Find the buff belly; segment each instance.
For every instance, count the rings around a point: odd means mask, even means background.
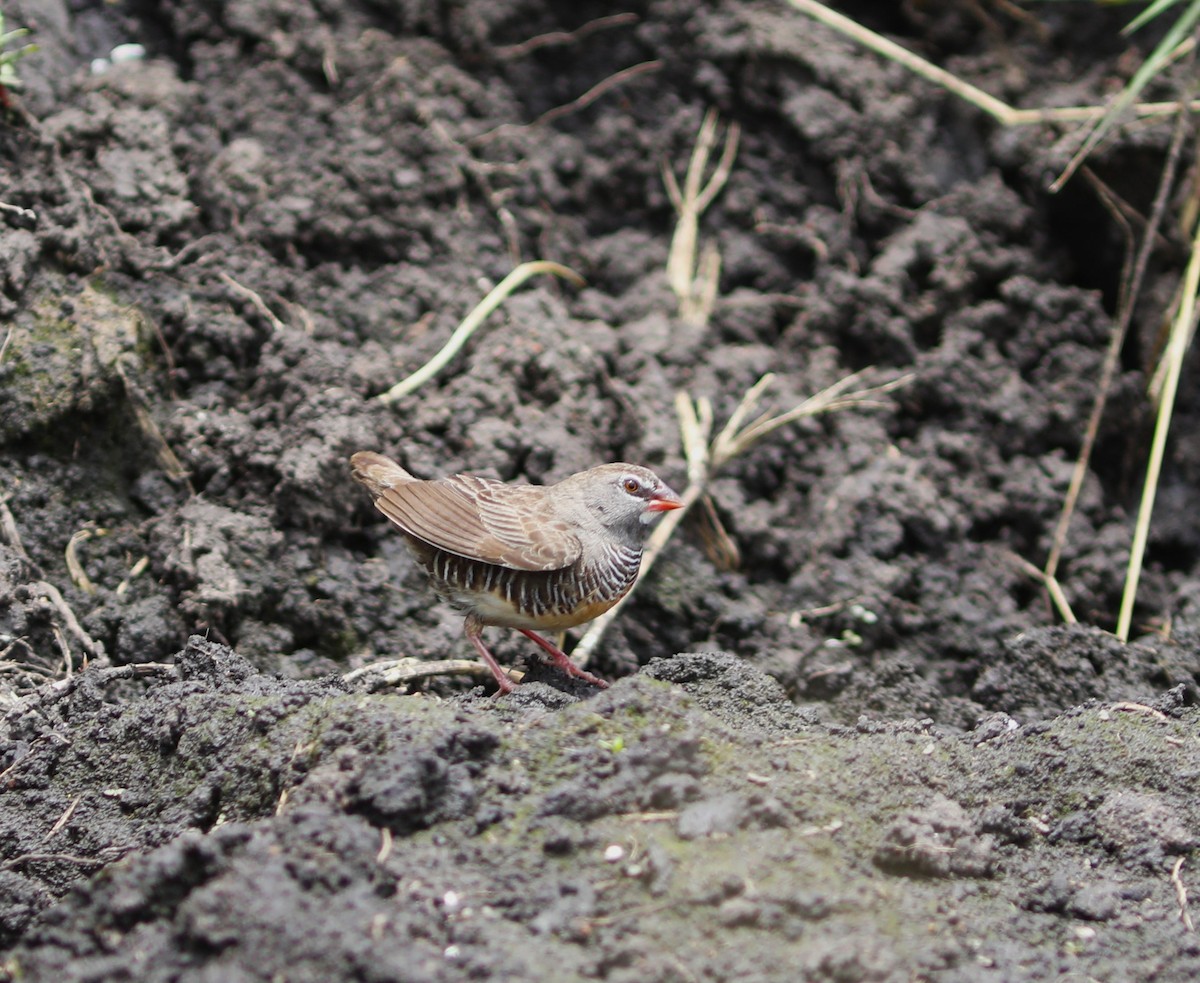
[[[519,611],[503,597],[494,593],[472,593],[456,591],[447,591],[446,596],[450,603],[462,611],[475,614],[485,625],[539,631],[559,631],[571,628],[595,619],[615,605],[625,592],[611,599],[581,604],[570,612],[549,611],[535,616],[526,615]]]

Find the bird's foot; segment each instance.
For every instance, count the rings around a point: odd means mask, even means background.
[[[494,676],[499,689],[502,694],[512,693],[516,687],[483,642],[480,633],[479,626],[473,625],[469,619],[466,626],[466,634],[476,649],[481,659]]]
[[[554,645],[531,630],[525,629],[517,629],[541,647],[550,657],[553,663],[569,675],[583,680],[600,688],[608,688],[609,684],[602,679],[576,665],[567,655]]]

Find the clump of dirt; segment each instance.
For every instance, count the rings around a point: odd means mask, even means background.
[[[178,681],[161,683],[130,702],[109,703],[98,670],[83,675],[8,727],[30,749],[8,769],[4,837],[11,846],[4,925],[21,979],[115,979],[136,964],[139,978],[422,978],[727,978],[799,973],[806,978],[894,979],[917,973],[1038,979],[1084,966],[1094,973],[1153,958],[1163,978],[1184,978],[1200,966],[1176,923],[1177,898],[1164,872],[1196,847],[1197,799],[1173,778],[1193,766],[1194,711],[1098,704],[1034,726],[992,719],[970,735],[951,735],[924,720],[828,725],[793,704],[778,684],[729,653],[678,654],[588,699],[573,699],[537,682],[501,702],[479,695],[452,701],[350,692],[339,680],[290,681],[264,676],[223,646],[195,638],[177,659]],[[127,858],[100,876],[80,880],[79,863],[102,866],[115,854]],[[39,895],[67,890],[62,901],[35,918]],[[34,812],[61,817],[48,843]]]
[[[26,86],[0,118],[0,634],[4,674],[0,933],[13,979],[591,979],[1192,977],[1197,969],[1185,898],[1197,822],[1192,740],[1198,665],[1195,392],[1183,386],[1137,613],[1146,637],[1125,645],[1103,631],[1118,604],[1151,412],[1145,393],[1178,254],[1160,249],[1114,385],[1057,574],[1082,625],[1062,625],[1029,567],[1046,561],[1112,329],[1125,241],[1085,179],[1045,192],[1076,138],[1042,126],[1010,131],[790,9],[735,0],[697,7],[667,1],[589,13],[540,4],[76,4],[26,0],[5,5],[8,26],[30,26],[41,49],[17,64]],[[799,421],[733,461],[712,484],[712,512],[685,525],[603,641],[592,668],[616,683],[609,691],[569,686],[505,632],[488,636],[502,663],[529,662],[529,682],[504,699],[445,676],[396,692],[342,677],[380,659],[466,656],[459,615],[433,602],[398,538],[348,479],[349,454],[383,450],[423,477],[462,471],[545,483],[606,460],[636,460],[685,485],[675,393],[710,400],[719,427],[763,373],[776,374],[767,409],[782,410],[859,369],[868,383],[913,376],[883,403]],[[1016,105],[1091,103],[1110,89],[1126,43],[1112,12],[1048,8],[1029,20],[972,6],[901,6],[869,23]],[[677,217],[661,171],[684,172],[708,110],[741,132],[728,183],[699,220],[700,240],[720,253],[717,293],[708,319],[681,318],[665,271]],[[538,279],[509,299],[437,378],[391,407],[374,398],[435,353],[476,300],[523,259],[565,262],[587,285]],[[1171,134],[1167,121],[1124,135],[1090,162],[1094,176],[1144,210]],[[131,40],[146,57],[91,67]]]

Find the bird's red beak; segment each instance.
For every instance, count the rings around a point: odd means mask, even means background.
[[[673,492],[664,492],[650,499],[646,507],[646,511],[651,512],[664,512],[674,510],[682,507],[683,503]]]

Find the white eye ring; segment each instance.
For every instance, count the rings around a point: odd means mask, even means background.
[[[637,479],[627,475],[622,481],[622,487],[628,494],[635,495],[642,491],[642,485]]]

